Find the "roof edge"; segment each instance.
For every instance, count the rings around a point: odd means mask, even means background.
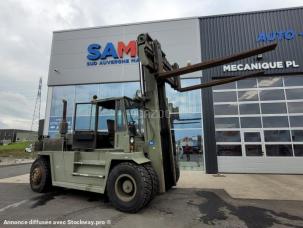
[[[290,10],[294,10],[303,9],[303,6],[299,6],[295,7],[283,8],[270,9],[254,11],[250,11],[234,13],[219,14],[215,15],[204,16],[200,16],[199,19],[205,19],[217,17],[221,17],[236,16],[246,15],[253,14],[263,13],[276,12],[286,11]]]
[[[167,22],[176,21],[187,20],[198,19],[201,17],[197,16],[192,16],[194,17],[175,18],[170,19],[166,19],[150,21],[136,22],[121,24],[108,25],[102,26],[97,26],[81,28],[71,29],[61,30],[53,31],[53,33],[70,32],[84,30],[88,30],[104,28],[117,27],[122,26],[137,25],[141,24],[156,23]]]

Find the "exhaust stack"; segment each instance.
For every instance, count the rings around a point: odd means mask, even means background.
[[[66,138],[65,137],[68,131],[68,125],[66,116],[67,114],[67,102],[64,98],[62,101],[63,101],[63,110],[62,119],[60,123],[59,130],[59,131],[61,135],[61,137],[62,137]]]

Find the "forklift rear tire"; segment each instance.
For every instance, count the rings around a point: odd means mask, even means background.
[[[51,179],[51,175],[49,162],[45,159],[41,157],[38,157],[33,163],[30,170],[30,184],[31,188],[34,192],[43,193],[50,191],[51,189],[52,184]]]
[[[158,176],[156,172],[152,166],[151,164],[147,163],[148,164],[144,164],[145,169],[147,170],[151,178],[152,184],[152,193],[150,198],[148,202],[147,201],[147,205],[159,192],[159,181]]]
[[[152,181],[150,176],[144,166],[139,165],[129,162],[124,162],[117,165],[111,170],[108,178],[107,187],[107,195],[114,207],[121,211],[125,212],[134,213],[138,211],[147,204],[150,199],[152,192]]]

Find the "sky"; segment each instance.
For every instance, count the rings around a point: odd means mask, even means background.
[[[102,0],[3,0],[0,3],[0,100],[0,128],[7,128],[30,129],[38,87],[39,77],[43,79],[41,110],[41,118],[44,118],[47,92],[47,80],[51,46],[52,32],[60,30],[119,24],[186,17],[201,16],[253,11],[301,6],[303,5],[302,0],[255,0],[251,1],[239,0],[158,0],[146,1],[130,0],[126,1],[118,0],[112,1]]]

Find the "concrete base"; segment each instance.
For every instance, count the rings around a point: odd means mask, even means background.
[[[298,200],[303,201],[303,175],[297,175],[253,174],[225,174],[217,175],[205,174],[200,171],[181,171],[180,179],[176,188],[188,188],[211,189],[224,189],[232,198],[255,199],[287,200]]]

